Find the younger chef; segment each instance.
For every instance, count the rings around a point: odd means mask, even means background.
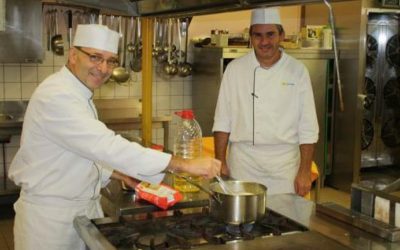
[[[280,19],[279,10],[274,8],[252,10],[250,33],[251,43],[254,49],[246,55],[231,62],[227,67],[222,80],[213,125],[216,158],[222,161],[222,173],[227,174],[237,179],[258,182],[268,187],[268,194],[285,193],[296,193],[302,197],[309,192],[311,187],[311,165],[313,157],[314,145],[318,139],[318,126],[311,83],[308,71],[304,65],[284,52],[279,46],[285,35]],[[228,158],[226,162],[226,151],[229,142],[230,143]]]
[[[183,160],[165,153],[145,148],[136,143],[130,142],[110,130],[98,119],[96,110],[92,100],[94,90],[100,87],[110,76],[114,68],[119,65],[117,54],[119,34],[101,25],[89,24],[91,25],[78,25],[72,48],[70,50],[67,64],[59,71],[46,78],[37,88],[31,98],[25,115],[20,148],[11,164],[9,176],[21,189],[20,196],[14,207],[16,213],[14,225],[14,244],[16,250],[30,249],[51,250],[71,250],[86,249],[73,226],[73,219],[77,216],[85,215],[90,218],[103,217],[99,201],[100,188],[107,184],[109,178],[121,179],[133,188],[136,179],[157,183],[163,179],[163,170],[183,171],[208,178],[212,178],[220,172],[220,161],[210,158],[191,160]]]

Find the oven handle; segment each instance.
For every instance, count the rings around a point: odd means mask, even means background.
[[[327,0],[323,0],[326,6],[328,7],[329,11],[329,22],[331,27],[332,33],[332,37],[334,53],[335,66],[336,70],[337,81],[338,93],[339,99],[340,111],[344,112],[344,104],[342,92],[342,87],[339,68],[339,63],[337,47],[336,36],[336,31],[334,18],[333,11],[331,4]]]

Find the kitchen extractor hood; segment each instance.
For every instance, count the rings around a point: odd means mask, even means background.
[[[189,16],[222,12],[232,11],[255,8],[265,6],[277,6],[301,4],[316,2],[322,2],[322,0],[112,0],[51,0],[61,4],[82,6],[99,9],[104,13],[111,14],[116,14],[132,16]]]
[[[0,63],[10,63],[39,62],[43,59],[42,36],[42,19],[40,14],[42,6],[40,0],[5,0],[5,8],[1,10],[4,11],[3,27],[0,33]]]
[[[91,8],[99,9],[103,13],[119,15],[134,16],[139,16],[139,13],[137,11],[137,5],[136,1],[130,0],[53,0],[49,1],[42,1],[45,2],[55,2],[59,4],[68,5],[72,5]]]

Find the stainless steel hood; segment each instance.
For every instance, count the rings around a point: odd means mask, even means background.
[[[112,0],[53,0],[56,2],[61,4],[82,6],[99,9],[104,13],[125,15],[132,16],[189,16],[222,12],[232,11],[255,8],[264,6],[277,6],[301,4],[316,2],[322,2],[322,0],[250,0]]]
[[[55,0],[51,1],[54,2],[65,5],[70,5],[98,9],[103,13],[119,15],[134,16],[139,16],[137,5],[136,1],[132,0]]]

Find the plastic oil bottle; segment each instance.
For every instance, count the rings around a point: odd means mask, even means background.
[[[192,110],[184,110],[174,113],[181,117],[174,140],[174,155],[180,157],[184,159],[193,159],[201,156],[202,152],[202,132],[200,126],[197,121],[196,121]],[[183,179],[178,177],[174,177],[174,188],[182,192],[195,192],[199,191],[199,188],[189,183]],[[188,177],[193,181],[199,183],[200,183],[201,177],[196,176],[192,176],[186,173],[179,173]]]

